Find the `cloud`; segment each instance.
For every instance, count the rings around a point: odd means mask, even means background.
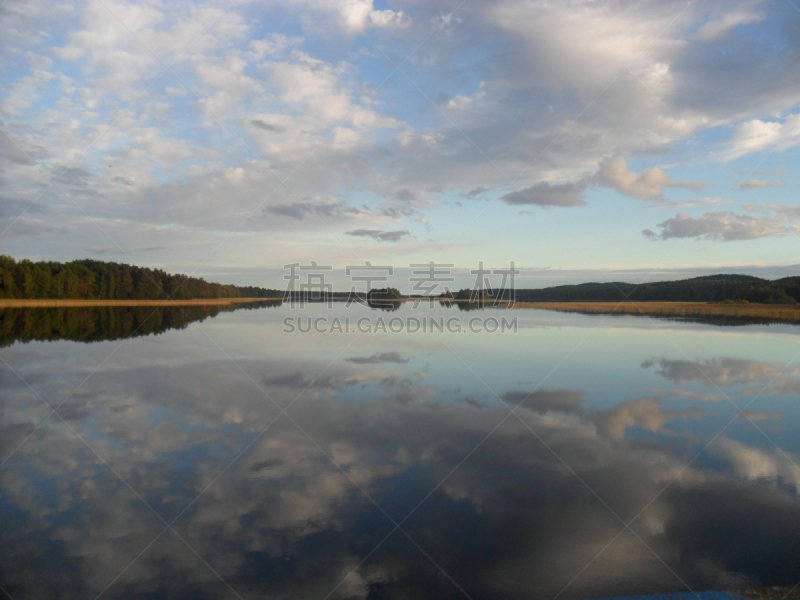
[[[774,420],[778,420],[783,418],[783,413],[768,412],[748,410],[742,410],[741,413],[744,417],[751,421]]]
[[[384,363],[405,364],[409,362],[409,359],[402,357],[398,352],[380,352],[367,357],[354,357],[346,359],[346,361],[355,364],[379,364]]]
[[[286,236],[274,243],[301,252],[297,237],[326,229],[284,189],[274,189],[279,180],[303,199],[357,198],[356,208],[319,213],[334,231],[406,231],[412,220],[429,221],[431,233],[444,230],[446,215],[432,208],[455,197],[482,198],[520,174],[505,204],[571,207],[584,205],[589,185],[605,185],[631,197],[665,204],[670,187],[701,188],[701,182],[675,182],[664,164],[633,173],[626,163],[671,148],[680,164],[707,142],[728,138],[715,156],[735,156],[756,148],[785,149],[796,143],[794,106],[800,93],[800,45],[790,26],[791,7],[729,7],[645,1],[634,11],[619,11],[604,3],[469,3],[455,13],[443,2],[411,3],[389,9],[370,0],[246,4],[229,9],[200,1],[190,11],[175,3],[138,4],[120,0],[105,8],[102,4],[60,4],[52,10],[16,5],[0,17],[0,41],[8,58],[2,105],[2,127],[47,173],[60,173],[69,164],[85,173],[67,189],[101,225],[148,239],[130,241],[130,247],[167,246],[155,259],[166,267],[184,264],[183,243],[212,247],[212,231],[231,230],[242,223],[244,232],[283,230]],[[3,196],[30,203],[36,198],[42,179],[1,136]],[[83,246],[104,247],[108,241],[82,241],[90,226],[75,216],[64,234],[48,240],[46,253],[52,259],[70,258],[76,237]],[[410,56],[406,63],[424,95],[411,94],[387,80],[399,59]],[[233,245],[256,243],[237,236],[223,246],[220,260],[232,267],[257,254]],[[21,237],[7,251],[45,254]],[[703,199],[672,204],[676,211],[712,203]],[[163,58],[180,80],[161,75],[164,67],[154,55]],[[521,233],[511,231],[505,245],[522,243]],[[323,233],[316,248],[329,247],[332,238]],[[52,192],[41,200],[43,205],[59,202]],[[478,211],[474,203],[465,202],[457,210]],[[614,226],[623,240],[625,220]]]
[[[393,219],[416,216],[418,216],[422,209],[435,207],[437,203],[435,199],[428,193],[407,188],[383,192],[388,196],[381,206],[380,209],[381,214]]]
[[[363,229],[359,229],[346,232],[347,235],[359,237],[370,237],[378,241],[396,242],[411,234],[406,230],[390,231]]]
[[[30,157],[26,155],[4,130],[0,130],[0,157],[1,157],[13,162],[25,165],[30,165],[34,164]]]
[[[696,381],[706,386],[722,388],[729,388],[733,386],[756,383],[770,383],[782,373],[783,369],[779,364],[751,360],[726,357],[702,361],[676,360],[663,358],[656,361],[647,361],[642,364],[642,368],[650,368],[655,365],[660,366],[656,373],[678,385],[683,385]]]
[[[507,392],[500,397],[514,408],[525,408],[535,413],[544,414],[551,412],[570,414],[591,419],[603,434],[615,440],[623,440],[628,428],[636,426],[654,433],[662,432],[666,423],[675,418],[699,418],[703,416],[703,411],[692,409],[680,411],[664,411],[661,406],[662,398],[642,398],[620,403],[610,410],[590,411],[583,408],[584,392],[572,390],[537,390],[532,392],[518,391]]]
[[[718,155],[724,160],[732,160],[754,152],[763,151],[770,148],[778,150],[784,150],[800,144],[800,112],[788,116],[782,121],[766,121],[755,119],[743,123],[738,126],[733,136],[725,144],[729,147]]]
[[[703,182],[676,182],[660,167],[645,168],[640,175],[627,169],[627,163],[624,157],[617,155],[602,160],[594,179],[600,185],[616,189],[619,193],[646,201],[659,200],[663,198],[663,188],[668,187],[678,187],[699,190],[709,185]]]
[[[17,201],[1,196],[0,197],[0,219],[13,219],[24,213],[26,214],[41,214],[47,212],[47,207],[39,204],[33,204]]]
[[[265,212],[277,215],[290,217],[296,220],[301,221],[308,219],[312,219],[317,222],[323,217],[330,219],[334,219],[362,214],[362,210],[351,206],[345,203],[337,201],[321,203],[316,202],[302,202],[298,201],[290,204],[280,204],[266,207]]]
[[[312,209],[302,204],[286,204],[273,206],[266,208],[267,212],[278,215],[291,217],[297,220],[302,220],[308,216],[313,215]]]
[[[739,25],[744,25],[760,21],[764,19],[764,15],[752,12],[734,10],[717,19],[713,19],[706,22],[698,31],[695,37],[700,40],[705,41],[711,41],[721,36],[731,29]]]
[[[658,237],[656,233],[652,230],[648,228],[646,228],[642,230],[642,235],[647,238],[650,239],[654,239]]]
[[[674,209],[687,208],[691,208],[703,206],[719,206],[733,203],[733,201],[718,197],[708,197],[695,200],[678,201],[676,202],[667,201],[654,205],[648,208],[655,209],[659,209],[670,208]]]
[[[256,55],[260,59],[267,55],[275,55],[280,53],[293,46],[295,46],[303,42],[302,38],[289,36],[279,33],[271,33],[268,37],[261,39],[255,39],[250,41],[248,46]]]
[[[725,395],[721,393],[711,392],[703,392],[673,388],[669,389],[651,388],[650,392],[660,397],[682,398],[702,401],[703,402],[719,402],[726,399]],[[648,368],[655,363],[650,363],[648,367],[646,363],[641,366]]]
[[[508,417],[508,407],[493,401],[450,401],[446,388],[425,387],[423,380],[390,380],[400,367],[339,361],[329,367],[321,386],[314,380],[327,363],[307,352],[291,359],[274,352],[241,365],[283,407],[304,390],[302,401],[292,405],[292,423],[253,386],[203,348],[185,344],[179,361],[170,360],[175,344],[126,344],[123,366],[102,367],[64,408],[77,432],[94,431],[91,454],[77,437],[54,430],[23,446],[3,474],[7,505],[19,518],[2,520],[0,531],[27,543],[0,545],[0,559],[8,568],[9,586],[29,597],[98,596],[108,585],[109,573],[123,573],[117,584],[124,595],[168,595],[178,580],[197,597],[223,586],[202,562],[187,559],[182,545],[155,545],[131,566],[131,560],[164,528],[158,519],[142,519],[142,503],[102,467],[101,455],[125,481],[135,481],[138,494],[161,499],[153,508],[167,521],[192,504],[175,526],[186,543],[211,562],[221,577],[236,589],[258,589],[274,597],[324,597],[349,573],[342,597],[366,597],[379,585],[406,597],[449,595],[453,584],[444,578],[419,579],[432,565],[412,544],[401,544],[359,565],[389,531],[374,526],[375,507],[358,490],[380,490],[380,504],[408,512],[450,473],[425,509],[408,521],[407,533],[413,540],[436,540],[438,554],[448,557],[449,574],[475,597],[553,597],[594,557],[599,569],[587,571],[570,590],[573,597],[609,597],[669,588],[676,580],[652,554],[669,559],[695,589],[744,589],[752,581],[794,581],[800,520],[796,489],[800,476],[790,457],[721,437],[707,448],[715,460],[686,464],[686,442],[672,437],[667,422],[695,415],[664,411],[651,398],[622,403],[607,410],[578,409],[579,390],[540,391],[533,402],[495,431],[469,461],[462,461],[486,435],[486,426]],[[11,378],[0,380],[3,402],[0,443],[22,440],[37,420],[27,389]],[[92,348],[77,348],[65,364],[52,344],[39,344],[34,358],[12,353],[39,386],[51,386],[85,361]],[[623,536],[602,556],[596,555],[620,529],[614,513],[632,518],[647,504],[649,508],[635,523],[638,539]],[[45,556],[49,577],[25,576]],[[229,457],[247,445],[250,450],[231,466]],[[625,435],[630,426],[658,435]],[[769,561],[745,560],[753,554],[776,557]],[[271,435],[252,439],[268,425]],[[295,372],[291,382],[278,374]],[[642,552],[642,540],[654,553]],[[451,535],[457,525],[464,535]]]
[[[149,252],[167,249],[165,246],[154,246],[124,250],[121,249],[115,246],[107,246],[105,247],[87,247],[86,251],[93,254],[106,255],[116,255],[131,254],[139,252]]]
[[[470,199],[482,195],[490,190],[490,188],[482,186],[479,186],[468,191],[464,196]]]
[[[736,183],[736,185],[743,189],[747,190],[763,188],[776,188],[784,186],[784,182],[778,181],[773,181],[753,179],[747,181]]]
[[[257,119],[251,120],[251,124],[263,130],[276,133],[282,133],[286,131],[286,127],[279,125],[264,122],[263,120]]]
[[[730,439],[722,439],[712,445],[709,450],[712,454],[727,461],[738,476],[751,481],[762,481],[781,483],[796,490],[800,489],[800,467],[788,456],[783,451],[766,452]]]
[[[408,28],[412,23],[411,18],[401,11],[375,9],[373,0],[344,0],[337,2],[330,2],[326,0],[302,0],[298,4],[314,9],[305,15],[308,20],[314,23],[316,27],[330,35],[332,32],[339,33],[338,28],[330,28],[333,23],[344,29],[345,34],[352,35],[362,33],[369,28]]]
[[[660,400],[651,398],[640,398],[632,401],[620,403],[611,410],[602,412],[597,419],[598,427],[613,439],[619,440],[624,439],[626,428],[636,426],[655,433],[660,433],[668,421],[678,418],[701,418],[704,413],[697,409],[690,409],[679,411],[663,411]]]
[[[7,241],[11,238],[37,238],[44,233],[57,234],[64,234],[64,222],[54,217],[54,211],[50,206],[42,203],[33,204],[27,201],[20,201],[0,196],[0,230],[3,234],[2,241]],[[51,223],[58,223],[54,227]]]
[[[788,223],[800,217],[788,211],[793,207],[784,207],[787,209],[773,215],[741,214],[728,211],[713,211],[696,218],[682,212],[658,224],[661,229],[659,235],[649,229],[642,230],[644,236],[652,239],[659,238],[663,240],[674,238],[701,238],[724,241],[752,240],[760,238],[793,235],[800,233],[800,227]]]
[[[508,193],[500,198],[510,205],[536,205],[546,207],[552,206],[565,207],[581,206],[586,204],[582,194],[585,184],[581,182],[574,183],[552,184],[544,181],[528,188]]]
[[[743,204],[742,208],[746,210],[758,213],[767,214],[774,213],[776,218],[788,221],[792,221],[800,219],[800,205],[782,205],[770,204],[766,205],[754,204]]]

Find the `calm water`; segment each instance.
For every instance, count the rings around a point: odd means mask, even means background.
[[[587,316],[527,310],[466,312],[440,307],[384,313],[364,307],[310,306],[301,311],[284,305],[185,318],[160,314],[142,337],[125,337],[147,320],[129,310],[106,314],[38,312],[6,316],[0,367],[0,586],[15,599],[28,598],[574,598],[794,584],[800,579],[800,467],[800,328],[779,325],[727,327],[630,317]],[[412,314],[444,317],[515,316],[517,333],[283,333],[285,316],[404,317]]]

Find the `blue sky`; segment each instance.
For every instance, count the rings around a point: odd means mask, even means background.
[[[800,205],[797,201],[800,125],[800,6],[792,2],[392,2],[307,0],[294,2],[10,2],[0,7],[0,252],[20,258],[63,260],[87,257],[146,265],[227,281],[279,287],[285,263],[318,261],[338,270],[368,260],[406,270],[411,263],[451,263],[466,273],[480,262],[500,268],[512,262],[531,273],[557,273],[535,285],[569,281],[671,278],[716,271],[741,271],[770,276],[797,274],[800,257]]]

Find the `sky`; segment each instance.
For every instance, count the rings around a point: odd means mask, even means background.
[[[97,259],[138,264],[230,283],[282,287],[288,263],[331,265],[331,278],[342,287],[347,265],[389,265],[408,285],[414,264],[449,264],[460,284],[482,263],[489,269],[520,269],[519,287],[594,280],[669,279],[716,272],[745,272],[771,277],[800,274],[800,205],[797,201],[800,136],[800,2],[645,2],[412,1],[340,0],[175,2],[106,0],[78,2],[7,0],[0,8],[0,254],[35,260]]]

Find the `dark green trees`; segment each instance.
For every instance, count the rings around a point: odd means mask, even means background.
[[[6,256],[0,256],[0,298],[17,299],[111,299],[115,300],[162,299],[170,297],[176,299],[245,297],[280,297],[280,292],[253,287],[241,288],[236,286],[210,283],[200,278],[169,274],[161,270],[145,268],[118,263],[89,260],[80,260],[67,263],[18,261]]]

